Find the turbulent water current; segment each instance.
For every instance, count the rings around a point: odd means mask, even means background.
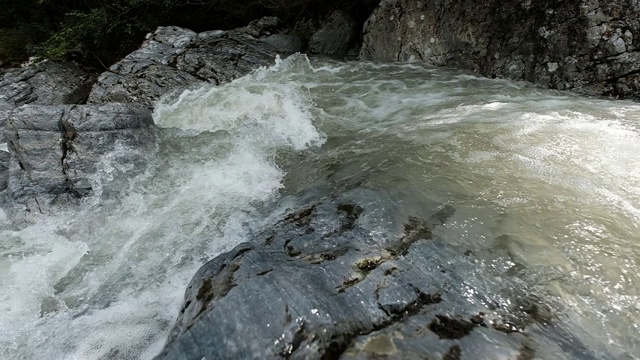
[[[322,198],[339,192],[349,192],[370,210],[361,224],[377,237],[400,231],[399,225],[410,216],[427,216],[440,204],[451,204],[457,211],[435,234],[461,253],[474,254],[478,260],[476,275],[467,282],[488,288],[509,278],[550,304],[555,319],[603,359],[638,359],[640,355],[640,104],[587,98],[572,94],[539,89],[523,83],[487,79],[452,70],[415,64],[394,65],[316,60],[297,55],[220,87],[206,86],[163,101],[155,107],[154,120],[161,129],[156,151],[149,153],[147,167],[131,176],[112,159],[118,154],[105,154],[93,183],[97,193],[78,209],[61,209],[56,216],[43,216],[28,223],[14,223],[0,209],[0,359],[149,359],[159,352],[177,313],[188,281],[200,265],[260,231],[297,205],[301,196]]]

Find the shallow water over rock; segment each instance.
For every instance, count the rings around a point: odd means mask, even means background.
[[[376,65],[368,63],[340,63],[295,56],[223,86],[197,89],[156,106],[154,120],[161,128],[157,148],[148,154],[148,167],[133,179],[113,160],[118,154],[105,154],[92,185],[97,193],[78,209],[61,209],[58,215],[38,218],[29,224],[14,224],[0,211],[0,288],[0,357],[5,358],[54,358],[58,359],[151,358],[159,352],[176,317],[186,285],[200,265],[268,227],[288,213],[311,200],[343,196],[365,208],[357,223],[380,242],[403,233],[410,219],[428,218],[445,204],[456,210],[432,235],[451,248],[452,260],[462,255],[478,267],[465,267],[466,285],[495,291],[494,305],[516,313],[533,314],[576,337],[600,358],[635,358],[640,349],[640,249],[640,104],[593,99],[540,89],[521,83],[487,79],[451,70],[417,65]],[[520,303],[510,303],[509,291],[525,295]]]

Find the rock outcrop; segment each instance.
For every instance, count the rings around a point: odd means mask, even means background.
[[[614,0],[605,2],[592,0],[550,1],[494,0],[480,1],[464,0],[459,2],[428,0],[383,0],[365,24],[363,46],[361,52],[361,59],[379,61],[404,61],[423,60],[435,64],[468,69],[486,76],[529,81],[552,89],[566,89],[588,94],[640,99],[640,4],[633,0]]]
[[[276,33],[281,22],[276,18],[270,17],[255,21],[245,27],[229,31],[211,31],[200,33],[177,27],[161,27],[147,37],[141,48],[128,55],[122,60],[111,66],[109,70],[100,75],[89,96],[88,103],[97,104],[111,102],[133,102],[152,108],[154,103],[165,94],[176,92],[207,82],[218,84],[225,83],[246,74],[257,67],[272,65],[277,54],[287,55],[300,50],[302,45],[295,37]]]
[[[500,295],[470,284],[484,283],[471,278],[480,276],[471,256],[463,255],[436,238],[434,230],[454,213],[452,207],[444,206],[427,220],[409,219],[402,235],[394,238],[376,238],[358,225],[359,217],[367,211],[352,202],[324,201],[291,214],[255,238],[255,243],[245,243],[205,264],[196,274],[188,287],[179,317],[158,360],[181,359],[334,359],[366,359],[387,357],[401,359],[499,359],[564,358],[565,351],[583,352],[584,358],[592,358],[588,350],[583,351],[578,340],[557,332],[552,315],[538,300],[514,295],[503,303],[512,303],[517,310],[501,308],[495,301]],[[561,345],[568,337],[573,343],[569,351]]]
[[[313,34],[310,40],[308,51],[312,54],[317,54],[341,57],[345,56],[349,50],[358,47],[355,42],[358,37],[358,26],[356,22],[348,13],[339,10],[332,13],[330,17],[326,19],[319,30]]]
[[[90,74],[74,64],[54,61],[44,61],[21,68],[9,69],[0,77],[0,126],[3,126],[12,110],[19,106],[26,104],[50,105],[73,104],[82,103],[87,97],[90,91],[93,78]],[[4,142],[1,137],[0,142]]]
[[[15,212],[47,213],[56,205],[74,204],[94,192],[95,176],[102,157],[108,155],[113,156],[108,161],[117,163],[120,168],[129,165],[133,168],[138,163],[144,163],[149,147],[155,145],[155,126],[149,110],[144,107],[133,104],[107,104],[105,105],[60,105],[56,106],[38,105],[23,106],[13,111],[7,121],[5,134],[11,155],[8,167],[7,206]]]
[[[284,55],[299,51],[302,45],[296,37],[280,33],[280,19],[268,17],[253,22],[244,27],[230,31],[214,31],[199,33],[176,27],[162,27],[149,36],[140,49],[130,54],[101,75],[92,89],[92,78],[73,64],[47,61],[21,69],[8,70],[0,82],[0,120],[7,121],[5,134],[10,156],[0,150],[0,191],[5,191],[5,206],[13,213],[47,213],[57,205],[76,204],[95,192],[97,169],[103,157],[109,156],[122,168],[141,169],[148,156],[147,152],[155,143],[156,130],[150,111],[154,102],[164,95],[206,82],[221,84],[246,74],[257,67],[272,65],[278,53]],[[63,106],[82,102],[88,98],[89,105]]]

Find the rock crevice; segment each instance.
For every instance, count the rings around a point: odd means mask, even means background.
[[[7,193],[7,207],[14,213],[49,213],[55,205],[76,204],[83,198],[93,193],[93,183],[100,180],[96,178],[102,157],[111,154],[119,147],[118,160],[121,166],[143,162],[145,158],[144,151],[155,144],[155,128],[150,111],[138,105],[113,103],[102,105],[33,105],[23,106],[13,111],[8,119],[5,133],[11,155],[8,166]]]

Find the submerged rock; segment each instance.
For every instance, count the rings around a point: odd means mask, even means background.
[[[485,289],[471,287],[471,275],[478,265],[435,238],[433,230],[448,220],[454,211],[446,205],[426,221],[412,217],[405,227],[403,234],[396,238],[374,239],[369,232],[358,226],[358,220],[365,210],[356,204],[325,201],[291,214],[257,237],[255,243],[245,243],[205,264],[190,282],[180,314],[164,349],[157,359],[216,359],[220,358],[253,359],[276,358],[317,359],[342,358],[366,359],[386,356],[403,359],[425,358],[434,359],[531,359],[536,354],[556,354],[562,359],[567,350],[545,337],[551,330],[533,326],[531,331],[523,332],[530,320],[517,320],[496,309],[492,297]]]
[[[588,94],[640,99],[640,48],[638,44],[640,29],[640,8],[634,0],[617,0],[598,3],[590,0],[577,0],[558,2],[541,2],[513,0],[484,2],[481,6],[475,1],[467,0],[453,4],[441,1],[387,0],[381,3],[365,24],[363,46],[361,52],[361,59],[380,61],[407,61],[422,60],[436,64],[472,70],[486,76],[528,81],[555,89],[568,89]]]
[[[108,164],[122,168],[144,162],[147,148],[154,145],[155,135],[155,127],[149,110],[141,106],[132,104],[106,104],[102,105],[61,105],[57,106],[31,105],[23,106],[13,111],[8,119],[5,132],[10,153],[7,195],[7,206],[15,212],[48,213],[53,205],[77,204],[82,198],[94,194],[95,177],[104,156],[114,157],[106,160]]]
[[[128,55],[101,75],[91,91],[88,102],[94,104],[110,102],[135,102],[151,108],[156,101],[165,94],[174,93],[205,82],[222,84],[244,75],[258,67],[271,65],[278,54],[287,55],[299,50],[295,38],[276,36],[279,20],[275,18],[263,18],[245,27],[229,31],[211,31],[200,33],[177,27],[160,27],[153,33],[148,35],[141,48]]]

